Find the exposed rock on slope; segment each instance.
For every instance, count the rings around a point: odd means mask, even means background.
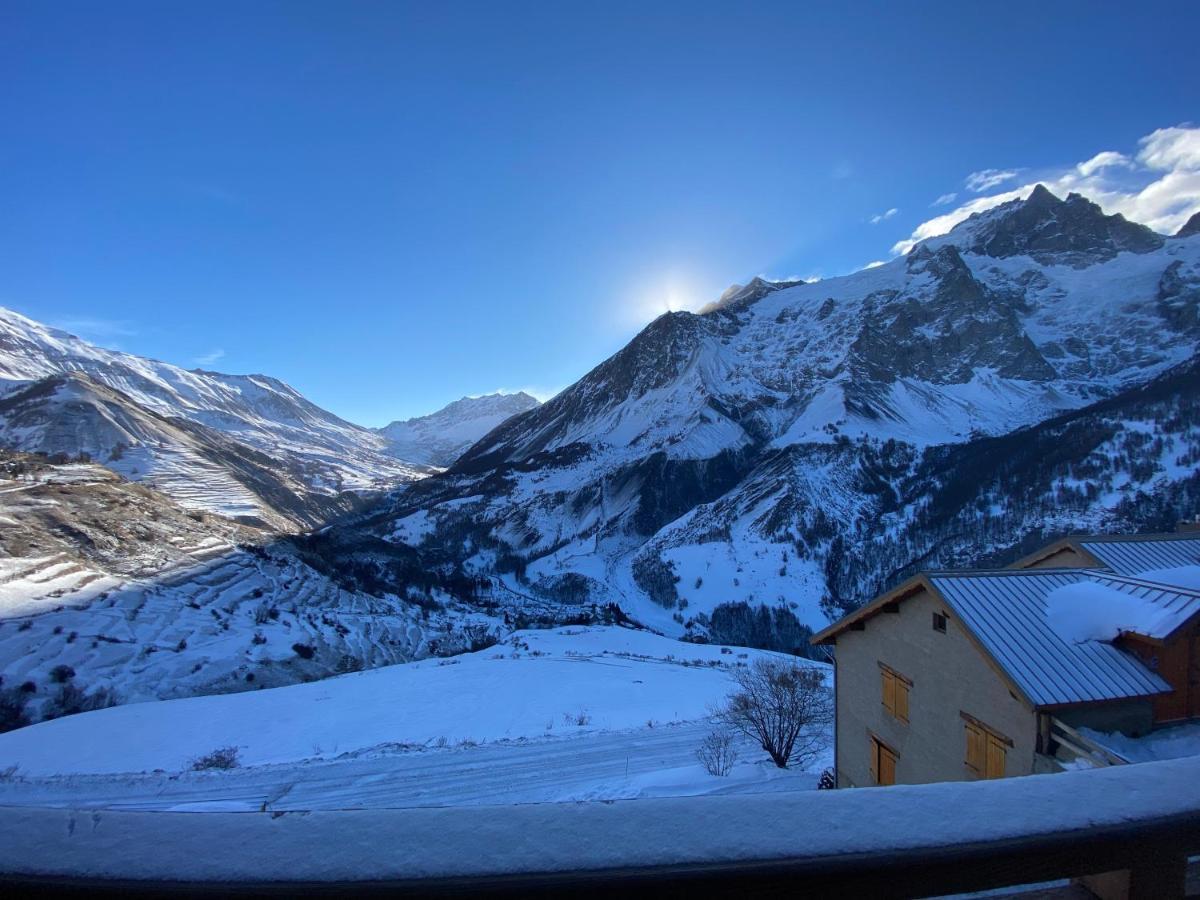
[[[197,510],[184,510],[163,495],[92,464],[53,465],[40,458],[0,451],[0,706],[0,730],[9,699],[18,698],[28,719],[79,711],[93,705],[255,689],[477,647],[494,626],[487,618],[458,608],[440,593],[371,594],[346,589],[308,565],[293,543]]]

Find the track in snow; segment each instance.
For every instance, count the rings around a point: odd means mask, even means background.
[[[238,770],[118,776],[78,776],[0,781],[0,805],[192,811],[285,811],[505,804],[715,793],[814,789],[816,773],[777,770],[749,740],[739,743],[739,764],[727,780],[708,776],[698,767],[694,751],[711,725],[704,721],[632,731],[451,748],[402,751],[369,758],[330,760]]]

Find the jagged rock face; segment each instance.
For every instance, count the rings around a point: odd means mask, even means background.
[[[1001,377],[1041,382],[1054,377],[1055,372],[1025,332],[1019,317],[1023,296],[997,293],[976,279],[955,246],[945,246],[934,252],[920,246],[906,259],[909,275],[930,275],[931,284],[899,296],[885,294],[869,296],[863,310],[864,322],[852,347],[848,367],[858,375],[855,382],[890,383],[900,378],[913,378],[934,383],[967,383],[979,368],[994,369]]]
[[[1180,238],[1185,238],[1200,234],[1200,211],[1190,217],[1188,221],[1184,224],[1176,234],[1175,237]]]
[[[1194,265],[1186,268],[1183,260],[1176,260],[1168,266],[1159,282],[1158,301],[1161,314],[1170,325],[1180,331],[1195,331],[1200,323],[1200,267]]]
[[[734,602],[784,607],[814,627],[954,541],[951,526],[998,550],[1020,542],[1056,497],[1069,504],[1068,528],[1132,522],[1139,513],[1118,510],[1111,459],[1125,460],[1143,426],[1100,425],[1057,457],[1052,439],[1037,447],[1063,465],[1019,469],[1003,484],[1004,496],[970,488],[1004,459],[984,452],[989,442],[1123,396],[1192,359],[1199,345],[1189,297],[1200,244],[1158,236],[1077,198],[1060,200],[1043,191],[980,215],[885,266],[814,284],[754,284],[730,293],[703,316],[680,312],[658,318],[621,351],[548,403],[506,422],[468,451],[449,472],[408,488],[363,526],[370,534],[414,549],[427,569],[495,579],[528,596],[554,603],[562,583],[600,603],[615,600],[632,614],[669,633],[703,633],[718,609]],[[1128,481],[1158,499],[1178,487],[1178,458],[1199,460],[1188,425],[1152,452]],[[988,517],[1020,507],[992,531]],[[945,557],[961,564],[966,542]],[[1196,414],[1182,397],[1181,422]]]
[[[989,225],[978,230],[968,248],[972,252],[1000,258],[1025,255],[1045,264],[1087,265],[1099,260],[1113,259],[1118,252],[1150,253],[1163,247],[1164,238],[1142,225],[1129,222],[1120,215],[1105,216],[1098,205],[1077,194],[1070,194],[1064,202],[1039,184],[1025,201],[1016,201],[1008,215],[995,218]]]
[[[443,468],[450,466],[469,448],[491,431],[512,417],[537,407],[540,401],[522,391],[515,394],[495,394],[461,399],[432,414],[392,423],[378,430],[389,441],[388,452],[405,461]]]

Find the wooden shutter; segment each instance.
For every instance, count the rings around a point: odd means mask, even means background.
[[[990,734],[987,737],[987,752],[985,777],[989,779],[1004,777],[1006,768],[1006,751],[1005,746],[999,738]]]
[[[880,757],[878,782],[881,786],[892,785],[896,784],[896,769],[897,757],[886,748],[880,745]]]
[[[896,690],[897,682],[893,673],[887,670],[882,670],[882,687],[883,705],[889,714],[896,716]]]
[[[982,776],[986,774],[987,766],[987,735],[982,729],[973,723],[965,722],[966,742],[966,764],[969,769]]]
[[[870,738],[870,774],[872,783],[878,784],[879,780],[879,760],[881,747],[878,741],[874,738]]]
[[[909,721],[909,690],[908,685],[898,679],[894,679],[895,687],[895,709],[894,713],[897,718],[906,723]]]

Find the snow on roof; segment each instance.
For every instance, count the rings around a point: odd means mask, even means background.
[[[1200,565],[1200,533],[1149,537],[1125,536],[1086,537],[1079,540],[1079,545],[1113,572],[1124,575],[1134,575],[1148,571],[1187,566]]]
[[[1152,695],[1172,690],[1169,685],[1135,658],[1111,644],[1097,640],[1075,640],[1056,631],[1050,621],[1048,597],[1057,590],[1073,585],[1090,584],[1094,589],[1096,574],[1085,570],[1008,571],[936,573],[929,576],[932,584],[1006,673],[1034,705],[1042,706],[1111,700]],[[1105,586],[1112,591],[1125,590],[1113,576],[1105,576]]]
[[[1194,583],[1200,576],[1200,566],[1179,569],[1145,573],[1137,577],[1120,576],[1094,573],[1089,577],[1097,583],[1111,587],[1142,602],[1143,617],[1121,630],[1163,640],[1172,634],[1200,611],[1200,591],[1188,586],[1189,577]],[[1166,577],[1149,577],[1166,574]]]
[[[1047,595],[1047,618],[1052,629],[1066,640],[1073,642],[1092,640],[1111,641],[1123,633],[1134,633],[1158,639],[1166,638],[1200,610],[1200,594],[1142,580],[1097,574],[1075,583],[1057,588]]]

